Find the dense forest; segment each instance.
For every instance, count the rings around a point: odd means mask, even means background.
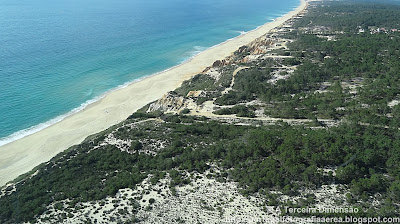
[[[271,191],[280,191],[289,196],[297,196],[302,188],[316,189],[323,185],[336,184],[347,186],[347,203],[362,210],[357,216],[399,216],[400,184],[400,104],[393,103],[400,99],[400,32],[390,30],[400,28],[400,6],[387,2],[326,1],[314,3],[305,16],[295,21],[292,31],[281,34],[292,41],[281,54],[293,56],[281,60],[278,66],[290,66],[297,65],[297,69],[286,79],[270,82],[276,62],[266,60],[256,64],[242,64],[250,68],[237,73],[232,90],[223,96],[215,91],[229,86],[233,68],[226,66],[221,79],[216,82],[200,73],[173,93],[185,97],[191,90],[207,90],[213,93],[199,99],[198,104],[214,97],[220,106],[233,106],[214,111],[215,115],[228,115],[235,114],[239,117],[255,118],[257,106],[245,105],[249,101],[260,100],[265,114],[274,118],[309,119],[313,121],[305,125],[290,125],[281,121],[271,125],[236,125],[200,116],[186,115],[191,111],[185,110],[179,114],[136,112],[122,123],[96,135],[88,137],[83,143],[72,147],[38,168],[35,175],[28,174],[20,177],[16,183],[16,190],[0,198],[0,223],[16,223],[33,221],[44,212],[50,203],[69,199],[70,207],[83,202],[103,199],[123,188],[133,188],[151,174],[153,184],[168,174],[171,179],[170,188],[191,183],[186,173],[202,173],[210,169],[210,163],[216,163],[224,171],[211,176],[221,182],[232,181],[237,183],[243,195],[262,194],[265,198],[265,204],[284,207],[288,205],[277,201]],[[132,141],[129,151],[122,151],[112,145],[101,144],[110,132],[119,139]],[[312,206],[314,202],[311,195],[308,200],[290,206],[295,207]],[[148,140],[164,142],[165,148],[158,150],[152,147]],[[327,127],[320,119],[330,119],[338,123],[333,126]],[[379,206],[371,207],[371,200],[379,200]],[[370,32],[378,28],[385,28],[386,32]],[[145,150],[157,153],[138,153]],[[323,172],[325,168],[332,171]]]
[[[2,220],[28,221],[45,210],[44,206],[51,202],[69,199],[72,205],[81,202],[101,199],[108,195],[112,195],[122,188],[133,188],[149,174],[154,174],[153,182],[167,173],[172,177],[171,187],[189,183],[182,171],[203,172],[209,168],[208,162],[217,161],[225,169],[230,171],[214,175],[221,181],[232,179],[238,182],[243,189],[242,193],[247,194],[274,189],[282,190],[291,195],[296,195],[296,189],[303,187],[317,187],[323,184],[338,183],[349,184],[351,193],[349,200],[368,200],[368,196],[379,192],[385,200],[385,206],[380,210],[365,211],[371,214],[390,215],[396,214],[396,206],[391,202],[400,200],[399,161],[400,137],[398,131],[363,126],[352,124],[342,125],[336,128],[311,130],[306,128],[290,126],[284,123],[278,126],[256,127],[235,126],[202,119],[198,120],[189,116],[162,116],[167,122],[162,125],[150,122],[144,123],[131,130],[121,129],[117,132],[120,138],[129,138],[135,141],[160,136],[170,144],[155,156],[137,153],[131,154],[119,150],[111,146],[104,146],[92,151],[93,146],[102,139],[101,135],[69,150],[41,168],[39,174],[18,184],[18,191],[1,199]],[[319,167],[337,166],[336,175],[322,173]],[[146,146],[139,144],[133,144],[131,149],[139,149]],[[107,175],[107,182],[100,181]],[[348,165],[340,166],[350,160]]]

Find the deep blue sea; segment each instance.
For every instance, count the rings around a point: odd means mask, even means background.
[[[60,120],[67,115],[76,112],[105,93],[122,85],[177,65],[206,49],[257,27],[294,9],[300,4],[298,0],[143,0],[0,0],[0,145],[41,129]]]

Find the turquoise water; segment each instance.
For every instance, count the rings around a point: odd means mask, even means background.
[[[237,36],[242,32],[251,30],[294,9],[300,4],[299,0],[284,0],[280,1],[268,0],[203,0],[199,1],[177,0],[39,0],[0,0],[0,145],[34,132],[60,120],[67,115],[79,110],[89,103],[97,99],[103,94],[124,84],[169,68],[179,64],[205,49]]]

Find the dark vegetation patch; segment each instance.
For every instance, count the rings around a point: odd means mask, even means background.
[[[271,116],[285,118],[331,118],[343,121],[338,127],[312,129],[300,126],[295,127],[282,123],[275,125],[258,127],[229,125],[202,117],[192,117],[184,115],[167,115],[157,112],[149,114],[142,111],[134,114],[122,123],[96,135],[60,154],[49,162],[38,167],[39,173],[31,178],[22,177],[16,186],[17,191],[0,198],[0,223],[19,223],[33,220],[45,211],[47,204],[69,198],[71,207],[81,202],[103,199],[108,196],[113,196],[121,188],[133,188],[149,175],[154,175],[150,182],[155,183],[168,174],[172,179],[170,188],[191,182],[186,173],[194,171],[201,173],[208,169],[210,162],[217,163],[223,171],[214,176],[220,180],[233,180],[239,183],[243,195],[278,190],[295,196],[302,187],[314,189],[324,184],[341,183],[349,187],[348,203],[366,209],[359,216],[393,216],[399,214],[398,203],[400,196],[400,105],[388,107],[388,103],[400,96],[400,33],[356,33],[356,27],[377,26],[397,29],[400,11],[398,6],[380,4],[373,6],[368,3],[324,2],[324,7],[318,6],[296,23],[296,27],[325,26],[335,35],[336,41],[329,41],[324,38],[296,31],[299,35],[290,32],[284,35],[297,39],[290,46],[289,54],[295,58],[282,60],[283,64],[292,65],[299,64],[297,69],[287,80],[280,80],[275,84],[269,83],[274,64],[269,60],[257,62],[265,67],[238,72],[232,91],[222,96],[216,94],[218,105],[236,105],[231,108],[217,113],[250,116],[254,108],[237,105],[257,99],[266,104],[265,113]],[[132,147],[137,150],[147,146],[142,143],[149,139],[166,141],[167,145],[155,155],[123,152],[111,145],[101,146],[94,150],[104,139],[106,135],[117,128],[116,137],[133,140]],[[189,91],[198,90],[215,91],[229,87],[233,68],[228,68],[219,81],[202,74],[184,83],[176,92],[185,97]],[[356,93],[352,93],[342,85],[356,78],[362,80]],[[166,123],[147,121],[130,128],[128,124],[159,117]],[[325,174],[320,169],[327,167],[334,168],[337,175]],[[380,201],[380,205],[371,209],[371,196]],[[280,205],[272,195],[267,195],[268,203]],[[313,204],[311,198],[302,205]],[[329,87],[323,87],[324,82],[332,83]]]

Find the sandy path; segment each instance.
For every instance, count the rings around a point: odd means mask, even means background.
[[[231,119],[252,120],[257,121],[276,122],[281,121],[289,124],[298,123],[305,123],[312,122],[312,120],[308,119],[291,119],[283,118],[263,117],[239,117],[234,114],[228,115],[221,115],[213,114],[212,112],[204,111],[201,111],[197,112],[192,112],[188,115],[197,116],[202,116],[210,118],[227,119]],[[335,122],[334,120],[330,119],[319,119],[317,120],[326,123],[331,123]]]
[[[183,81],[200,72],[217,60],[222,59],[228,56],[242,45],[247,44],[278,26],[305,9],[307,4],[305,0],[301,0],[301,4],[298,8],[273,22],[264,25],[239,37],[207,50],[203,52],[188,62],[170,70],[129,85],[125,88],[117,90],[108,94],[101,100],[90,105],[84,110],[66,118],[62,121],[34,134],[0,147],[0,186],[31,170],[36,166],[44,162],[48,161],[57,154],[71,146],[80,143],[85,137],[105,129],[124,120],[136,110],[151,102],[160,98],[167,92],[176,89]]]
[[[232,90],[235,82],[235,77],[238,72],[244,69],[250,68],[248,67],[240,67],[238,68],[233,72],[232,76],[232,80],[230,86],[223,91],[222,92],[223,95],[228,93],[228,92]]]

